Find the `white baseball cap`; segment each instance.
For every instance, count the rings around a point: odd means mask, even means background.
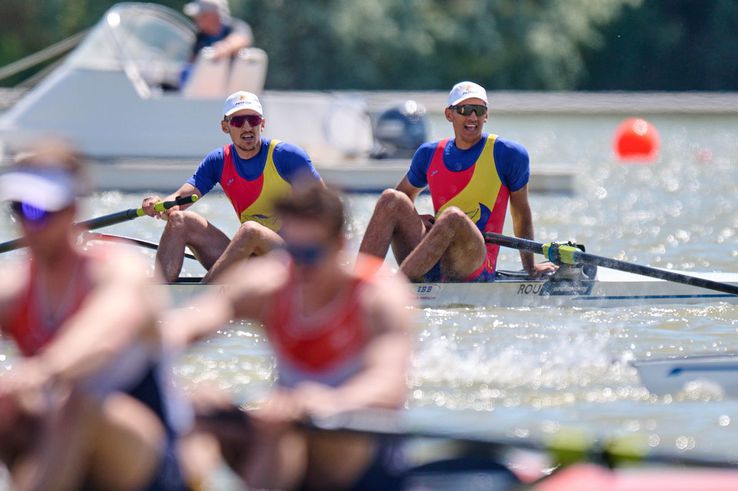
[[[71,173],[62,169],[23,167],[18,167],[11,171],[0,175],[0,199],[6,201],[14,201],[24,203],[51,212],[62,210],[72,204],[79,193],[79,186]]]
[[[217,11],[221,18],[228,18],[230,15],[229,5],[227,0],[197,0],[186,4],[183,8],[184,13],[192,18],[203,12],[213,11]]]
[[[234,113],[241,110],[249,109],[254,111],[263,117],[263,113],[262,106],[257,96],[251,92],[239,91],[232,94],[225,100],[223,112],[225,117],[229,116]]]
[[[486,91],[482,86],[476,83],[468,81],[464,81],[456,84],[451,90],[448,97],[448,106],[454,106],[467,99],[476,98],[483,100],[486,105],[488,102]]]

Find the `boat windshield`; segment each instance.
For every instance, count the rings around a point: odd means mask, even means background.
[[[128,76],[140,78],[150,86],[162,85],[169,82],[176,83],[183,66],[188,62],[195,37],[195,28],[189,20],[170,9],[154,4],[132,3],[122,3],[110,8],[79,47],[70,57],[68,62],[77,68],[112,71],[123,70]]]

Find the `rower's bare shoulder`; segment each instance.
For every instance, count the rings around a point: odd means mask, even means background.
[[[29,279],[28,265],[10,261],[3,264],[1,270],[4,278],[12,278],[13,281],[6,282],[6,284],[0,291],[0,311],[5,312],[6,309],[16,303],[16,301],[27,287]]]
[[[288,278],[287,266],[278,253],[273,253],[265,256],[250,259],[237,264],[224,274],[221,281],[232,294],[239,299],[263,298],[269,296],[284,285]]]
[[[394,329],[408,329],[413,323],[413,307],[416,303],[409,281],[400,273],[394,273],[383,267],[379,270],[367,284],[362,293],[362,303],[365,314],[372,324],[381,330]]]
[[[367,293],[370,297],[382,302],[386,302],[392,305],[413,306],[415,297],[413,296],[411,285],[407,278],[400,272],[395,273],[383,266],[375,274],[372,279],[368,284]]]
[[[90,270],[93,280],[103,283],[108,282],[125,283],[135,285],[139,285],[151,283],[148,267],[139,254],[135,254],[127,248],[115,243],[100,243],[86,250],[85,254],[90,260]]]

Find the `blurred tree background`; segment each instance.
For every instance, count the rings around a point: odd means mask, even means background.
[[[230,0],[233,15],[248,21],[254,29],[256,45],[268,51],[270,63],[266,87],[273,89],[323,89],[444,90],[460,79],[472,79],[496,90],[737,90],[738,84],[738,2],[734,0],[291,0]],[[0,67],[93,25],[114,0],[0,0]],[[181,11],[184,1],[165,0],[156,2]],[[30,74],[25,73],[0,83],[11,86]]]

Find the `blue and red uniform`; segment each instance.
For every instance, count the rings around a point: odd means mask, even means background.
[[[234,207],[241,223],[248,221],[255,221],[278,232],[280,225],[273,212],[274,202],[291,191],[292,184],[296,178],[306,178],[320,179],[307,154],[298,147],[287,143],[262,138],[260,152],[250,159],[240,159],[232,144],[227,145],[212,152],[205,157],[194,174],[187,182],[195,187],[204,195],[219,183]]]
[[[415,153],[407,176],[409,183],[418,188],[429,187],[436,217],[449,206],[457,206],[473,221],[481,232],[502,232],[510,193],[520,190],[527,184],[530,172],[528,152],[517,143],[485,133],[480,141],[467,150],[458,149],[453,138],[424,144]],[[487,253],[484,263],[466,281],[493,281],[500,246],[486,243]],[[437,281],[442,280],[438,264],[426,276],[426,281]]]

